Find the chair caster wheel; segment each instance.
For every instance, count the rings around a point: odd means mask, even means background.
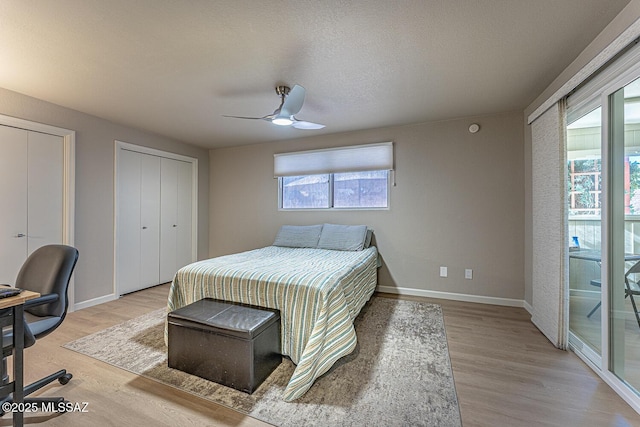
[[[58,379],[59,383],[62,385],[66,385],[71,379],[73,377],[72,374],[68,373]]]

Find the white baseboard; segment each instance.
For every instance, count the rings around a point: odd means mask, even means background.
[[[527,311],[531,312],[531,306],[523,300],[483,296],[436,291],[384,286],[377,286],[376,290],[380,292],[404,295],[418,296],[467,302],[506,306],[519,307],[527,309]]]
[[[86,308],[118,299],[118,296],[114,294],[104,296],[100,297],[89,300],[74,304],[73,311]]]
[[[523,300],[465,294],[407,288],[383,286],[377,286],[376,289],[379,292],[403,295],[419,296],[424,297],[486,304],[506,306],[519,307],[525,308],[528,312],[532,313],[532,306]],[[78,310],[119,299],[115,294],[112,294],[74,304],[74,310]]]

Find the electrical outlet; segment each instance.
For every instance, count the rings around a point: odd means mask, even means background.
[[[465,279],[469,279],[469,280],[473,278],[473,270],[471,269],[465,269]]]
[[[447,277],[448,275],[447,267],[445,266],[441,266],[440,269],[440,277]]]

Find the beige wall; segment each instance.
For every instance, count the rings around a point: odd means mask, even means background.
[[[524,195],[522,112],[496,115],[306,138],[258,145],[217,149],[210,151],[210,256],[216,256],[265,246],[272,243],[279,227],[284,224],[309,224],[320,223],[367,224],[375,230],[376,242],[385,265],[379,273],[379,285],[406,288],[418,291],[436,291],[518,299],[524,298],[523,265],[523,233]],[[381,211],[356,211],[284,212],[277,209],[277,180],[273,178],[273,153],[385,141],[395,142],[396,186],[391,188],[390,209]],[[481,131],[471,135],[467,128],[472,121],[481,124]],[[449,277],[445,279],[439,277],[439,266],[448,266]],[[464,280],[464,268],[473,268],[473,280]]]
[[[532,147],[531,130],[526,118],[537,108],[566,83],[573,76],[611,43],[627,28],[640,17],[640,0],[632,0],[621,12],[589,45],[524,111],[524,130],[525,198],[525,228],[524,232],[525,274],[525,302],[532,304],[532,213],[531,196],[532,192],[531,183],[531,151]]]
[[[112,123],[106,120],[65,108],[0,88],[0,114],[69,129],[76,131],[76,143],[75,244],[80,254],[75,273],[75,302],[79,303],[113,294],[114,246],[114,139],[199,158],[199,200],[198,225],[201,236],[198,243],[199,258],[207,257],[208,249],[208,226],[209,168],[208,151],[162,137]]]

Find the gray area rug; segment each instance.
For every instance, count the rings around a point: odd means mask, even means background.
[[[132,372],[172,386],[278,426],[462,426],[449,357],[441,307],[434,304],[377,297],[373,297],[365,306],[355,322],[359,345],[354,352],[338,361],[331,370],[318,379],[306,394],[294,402],[285,402],[280,398],[295,367],[288,358],[283,358],[283,362],[251,396],[235,390],[168,367],[163,332],[166,310],[161,309],[66,344],[64,347]]]

